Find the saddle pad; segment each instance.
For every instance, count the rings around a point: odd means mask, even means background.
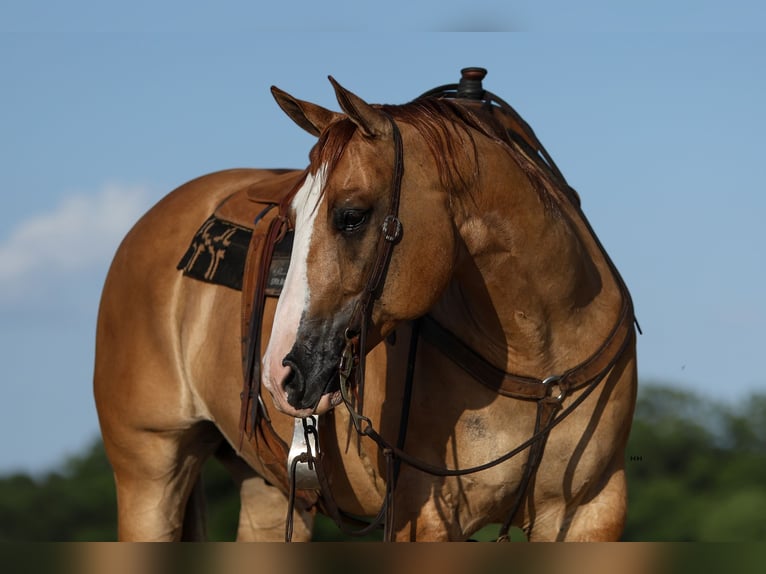
[[[241,291],[247,253],[253,230],[210,216],[203,224],[194,236],[188,249],[178,264],[177,269],[182,270],[185,276],[209,283],[220,285]]]
[[[194,236],[188,249],[178,264],[177,269],[182,270],[184,275],[191,278],[241,291],[243,286],[243,276],[253,230],[218,218],[213,214],[205,222]],[[270,265],[265,288],[265,295],[279,298],[289,266],[294,234],[291,230],[275,247]]]

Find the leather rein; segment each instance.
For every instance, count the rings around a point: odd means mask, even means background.
[[[394,166],[389,208],[383,223],[378,243],[376,260],[344,334],[346,341],[339,363],[340,392],[356,432],[373,440],[381,451],[386,461],[386,486],[383,504],[377,516],[361,530],[349,530],[343,523],[354,519],[344,515],[333,499],[328,479],[323,467],[323,453],[312,453],[310,449],[292,461],[285,540],[291,541],[295,498],[295,468],[298,463],[306,463],[316,471],[325,510],[346,535],[363,536],[383,524],[385,541],[393,540],[394,532],[393,497],[401,462],[433,476],[454,477],[476,473],[496,466],[529,449],[528,460],[512,507],[498,534],[498,541],[508,540],[508,531],[519,510],[539,465],[550,431],[566,419],[599,385],[617,363],[635,335],[633,307],[627,287],[581,210],[576,192],[569,186],[531,129],[507,103],[485,90],[483,98],[490,107],[494,101],[522,127],[526,140],[534,143],[534,150],[527,144],[520,146],[526,155],[558,183],[555,189],[577,210],[612,272],[621,294],[622,303],[616,324],[603,344],[590,358],[563,373],[549,376],[541,380],[500,371],[428,315],[413,321],[399,433],[395,444],[380,435],[369,418],[363,415],[364,378],[366,348],[373,304],[380,296],[394,248],[401,238],[403,227],[398,215],[404,165],[402,138],[395,121],[386,113],[392,127],[394,150]],[[433,465],[404,451],[417,346],[421,336],[481,383],[489,386],[488,381],[503,380],[504,387],[498,393],[518,399],[537,401],[537,415],[532,436],[508,452],[483,464],[469,468],[453,469]],[[435,89],[421,96],[455,97],[450,91],[451,85]],[[563,409],[563,402],[573,392],[582,389],[581,393]],[[308,434],[316,431],[314,427],[304,425],[308,445]],[[511,134],[511,139],[519,145],[519,138]]]

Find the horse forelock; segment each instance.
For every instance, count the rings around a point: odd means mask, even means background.
[[[324,169],[326,173],[332,172],[340,160],[351,138],[357,130],[357,125],[347,118],[334,122],[323,131],[320,136],[318,141],[310,152],[309,157],[310,160],[309,171],[312,175],[316,175],[320,169]]]
[[[454,111],[449,102],[431,99],[424,99],[401,105],[376,105],[375,107],[387,113],[396,121],[412,125],[422,137],[436,162],[442,185],[451,190],[459,190],[468,186],[478,163],[476,147],[470,132]],[[326,173],[331,173],[340,161],[348,145],[358,128],[350,119],[346,118],[331,123],[322,133],[317,143],[311,150],[309,172],[315,175],[321,167],[326,169]],[[464,159],[469,161],[471,169],[467,171],[461,163]]]

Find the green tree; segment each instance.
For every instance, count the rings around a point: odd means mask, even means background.
[[[97,441],[83,455],[71,457],[61,468],[38,479],[22,474],[15,474],[0,480],[0,514],[4,517],[0,523],[0,541],[81,541],[112,540],[116,539],[116,498],[111,470],[104,454],[101,442]]]
[[[629,514],[624,539],[629,540],[684,541],[763,540],[763,503],[766,498],[762,485],[766,482],[766,457],[764,425],[766,418],[766,395],[754,395],[735,408],[705,400],[692,393],[657,385],[642,385],[628,447]]]

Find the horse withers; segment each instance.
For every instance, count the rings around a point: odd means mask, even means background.
[[[297,173],[287,216],[295,232],[290,265],[280,299],[268,299],[262,315],[262,387],[268,391],[261,414],[285,444],[292,440],[295,418],[318,417],[320,456],[316,457],[322,489],[295,494],[287,474],[287,462],[249,439],[240,443],[242,375],[239,292],[183,276],[175,266],[197,228],[222,201],[240,189],[286,176],[263,170],[237,170],[205,176],[173,191],[137,223],[118,251],[104,287],[98,325],[95,391],[105,445],[116,476],[120,539],[171,540],[203,536],[198,472],[209,455],[219,455],[240,485],[239,540],[282,540],[288,511],[294,539],[308,539],[316,507],[338,516],[385,516],[390,537],[396,540],[464,540],[489,522],[522,527],[530,540],[617,540],[626,515],[625,449],[637,390],[632,308],[626,288],[579,208],[579,202],[526,125],[507,106],[442,92],[399,106],[371,105],[333,81],[341,114],[272,89],[278,104],[297,124],[319,138],[305,173]]]

